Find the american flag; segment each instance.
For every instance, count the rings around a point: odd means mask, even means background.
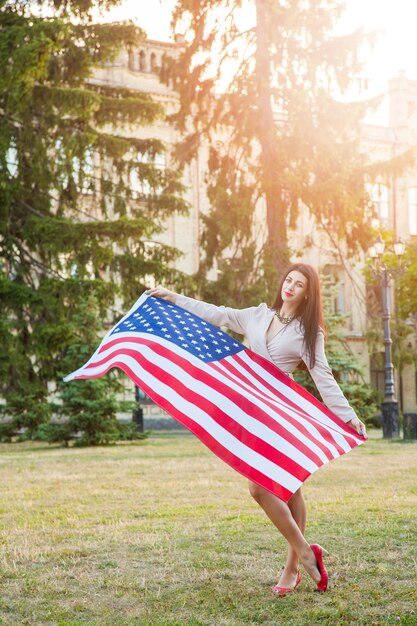
[[[100,377],[114,367],[118,367],[156,403],[192,432],[212,451],[237,471],[287,502],[293,494],[314,471],[327,462],[349,451],[365,440],[304,389],[265,358],[255,353],[220,329],[174,304],[143,294],[116,326],[109,331],[94,354],[84,366],[67,376],[64,380]]]

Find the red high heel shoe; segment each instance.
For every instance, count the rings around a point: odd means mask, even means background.
[[[327,590],[328,584],[328,574],[323,562],[323,556],[329,553],[320,546],[321,545],[315,544],[311,544],[310,546],[316,558],[317,566],[319,570],[321,577],[320,581],[317,584],[317,591],[324,592]]]
[[[276,595],[280,597],[284,597],[285,595],[294,591],[299,584],[301,580],[301,573],[298,569],[296,582],[293,587],[280,587],[278,584],[273,587],[272,592]]]

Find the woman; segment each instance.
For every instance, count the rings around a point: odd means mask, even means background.
[[[232,330],[246,336],[252,350],[266,357],[289,375],[303,361],[307,367],[326,405],[341,419],[352,427],[361,435],[366,436],[365,426],[358,418],[344,396],[333,376],[324,352],[324,328],[319,277],[317,272],[312,266],[299,262],[289,268],[282,279],[273,309],[264,304],[240,310],[220,307],[179,295],[162,287],[157,287],[146,292],[150,295],[172,302],[218,326],[226,326]],[[309,545],[304,536],[306,521],[306,507],[300,488],[287,503],[255,483],[250,482],[250,493],[288,542],[287,560],[279,580],[273,591],[277,596],[283,596],[295,590],[301,579],[299,560],[317,585],[317,591],[327,591],[328,575],[322,559],[327,552],[317,544]]]

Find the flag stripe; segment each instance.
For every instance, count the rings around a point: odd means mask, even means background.
[[[303,434],[310,439],[311,444],[317,445],[322,453],[321,458],[325,457],[324,462],[331,460],[340,454],[342,451],[333,445],[333,440],[329,442],[326,431],[320,428],[320,424],[315,420],[311,420],[307,414],[303,411],[295,411],[291,405],[286,405],[282,398],[281,392],[269,385],[266,390],[271,397],[270,390],[275,391],[276,395],[274,402],[281,406],[285,407],[285,412],[289,421],[293,424],[300,434]],[[246,373],[247,379],[252,386],[256,384],[262,390],[266,388],[262,385],[262,377],[256,369],[250,370],[244,360],[235,355],[234,362],[235,366],[241,374]]]
[[[217,398],[217,403],[227,404],[229,399],[235,402],[235,406],[230,405],[227,411],[236,415],[236,409],[245,406],[244,416],[251,422],[252,433],[255,427],[255,434],[261,436],[277,449],[281,449],[285,445],[289,453],[311,472],[326,461],[306,445],[302,434],[296,448],[293,444],[294,435],[285,413],[281,407],[278,408],[258,397],[255,390],[243,387],[245,394],[242,396],[242,385],[234,385],[227,373],[217,369],[215,373],[208,371],[213,367],[213,363],[204,364],[197,360],[192,363],[182,360],[178,354],[173,355],[168,347],[169,353],[158,344],[150,343],[149,338],[145,336],[124,344],[122,349],[117,350],[118,355],[124,351],[139,349],[137,345],[151,345],[156,352],[170,359],[174,358],[176,363],[195,378],[206,384],[209,388],[197,390],[200,394],[220,392],[225,396]],[[112,342],[113,352],[117,347],[117,342]],[[234,357],[227,357],[224,362],[228,362]],[[94,361],[90,366],[100,364]],[[107,351],[102,353],[106,359]],[[179,372],[174,372],[175,376]],[[191,384],[188,380],[187,384]]]
[[[226,373],[230,380],[234,381],[241,387],[243,391],[251,392],[255,398],[269,409],[269,414],[278,418],[285,429],[290,433],[291,439],[297,438],[297,445],[319,466],[328,461],[334,458],[334,456],[323,443],[323,439],[319,436],[315,437],[313,432],[308,431],[309,422],[304,426],[305,420],[283,403],[269,397],[261,391],[254,392],[249,380],[236,367],[235,357],[232,357],[233,360],[228,361],[224,360],[221,364],[211,364],[215,369]]]
[[[241,353],[243,359],[253,366],[255,364],[260,365],[265,375],[268,374],[268,380],[270,379],[275,386],[277,378],[282,384],[280,394],[285,401],[291,403],[295,409],[306,411],[312,420],[318,420],[331,430],[333,436],[338,437],[338,441],[345,443],[349,442],[349,447],[353,447],[357,446],[360,439],[355,431],[333,413],[316,398],[305,389],[287,376],[271,363],[250,350]],[[342,435],[342,439],[339,439],[339,435]]]
[[[228,431],[217,424],[214,419],[178,393],[176,389],[170,388],[152,375],[152,363],[149,367],[142,355],[139,361],[123,354],[123,358],[117,357],[108,360],[100,366],[91,370],[88,375],[79,374],[77,378],[93,378],[101,376],[114,367],[119,367],[142,388],[156,402],[169,413],[173,413],[178,421],[188,428],[201,439],[201,441],[235,469],[277,495],[287,501],[303,482],[251,449],[242,442],[235,439]],[[154,391],[158,387],[161,393]],[[196,416],[193,420],[190,415]]]
[[[360,437],[330,411],[265,358],[256,354],[211,324],[175,305],[143,294],[121,321],[107,334],[94,354],[87,363],[64,379],[100,377],[113,367],[118,367],[146,392],[150,398],[200,438],[203,443],[236,470],[285,501],[299,488],[304,480],[320,466],[363,442],[364,438]]]
[[[240,360],[237,355],[237,360],[257,382],[258,385],[263,385],[268,389],[275,393],[281,400],[286,401],[291,408],[298,409],[292,398],[292,387],[291,383],[296,384],[290,379],[284,382],[275,376],[275,372],[270,372],[266,368],[262,370],[262,377],[253,366],[252,359],[253,353],[249,354],[245,353]],[[328,460],[343,453],[350,449],[350,445],[342,436],[342,441],[336,439],[339,433],[334,433],[332,429],[326,428],[323,425],[316,417],[318,412],[316,407],[300,399],[300,403],[304,418],[310,423],[311,428],[315,427],[316,431],[320,433],[331,451],[332,455]],[[283,386],[287,395],[283,394]],[[323,414],[323,421],[327,418]],[[311,413],[307,412],[311,407]],[[301,417],[299,409],[298,413]]]
[[[102,353],[102,360],[89,364],[89,369],[105,365],[109,358],[120,357],[125,354],[140,362],[145,346],[155,353],[150,355],[146,351],[147,359],[146,367],[150,368],[156,378],[161,377],[165,384],[172,385],[179,394],[202,409],[232,434],[271,461],[278,464],[288,472],[303,481],[318,466],[288,441],[265,427],[263,422],[268,416],[249,399],[224,384],[221,380],[204,371],[206,364],[186,362],[178,355],[158,343],[154,342],[147,337],[135,339],[141,348],[141,352],[137,352],[137,346],[132,345],[136,350],[126,344],[121,350],[115,344],[109,352]],[[272,426],[287,433],[273,420],[269,418]],[[178,376],[182,369],[184,379],[179,383]],[[288,456],[288,452],[292,453],[297,460]],[[258,416],[258,421],[252,416],[254,412]]]

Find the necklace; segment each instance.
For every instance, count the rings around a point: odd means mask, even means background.
[[[281,316],[279,312],[277,311],[276,310],[275,314],[279,320],[282,324],[287,325],[293,320],[295,316],[287,317]]]

